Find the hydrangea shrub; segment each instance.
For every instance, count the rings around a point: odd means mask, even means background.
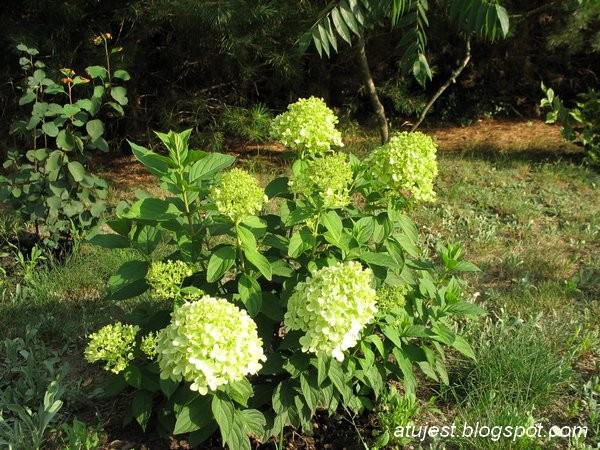
[[[311,432],[316,411],[360,413],[371,408],[386,391],[389,379],[401,383],[406,393],[416,395],[417,370],[443,384],[448,382],[443,349],[450,347],[473,358],[471,347],[456,331],[455,316],[480,314],[482,309],[464,299],[459,273],[478,269],[462,259],[461,247],[438,245],[441,266],[424,257],[417,230],[401,206],[408,202],[433,198],[431,185],[435,172],[434,143],[424,135],[402,135],[361,161],[351,154],[333,152],[331,146],[341,144],[335,117],[319,99],[300,100],[273,123],[273,134],[300,153],[289,175],[276,178],[263,187],[247,172],[231,168],[234,157],[187,148],[190,132],[158,134],[169,154],[164,156],[132,143],[133,153],[171,194],[165,198],[142,197],[133,203],[119,208],[118,217],[109,223],[115,233],[95,237],[92,242],[110,248],[134,247],[145,257],[125,263],[110,280],[108,298],[119,300],[143,294],[175,300],[154,302],[156,310],[150,314],[144,307],[130,315],[130,323],[100,330],[92,338],[85,356],[90,362],[105,361],[107,370],[118,372],[123,384],[136,388],[130,414],[144,429],[149,423],[175,434],[186,434],[193,447],[219,429],[223,444],[235,450],[251,450],[251,441],[278,440],[286,426]],[[164,258],[155,251],[159,242],[168,242],[175,251]],[[261,212],[266,200],[270,203],[268,215]]]

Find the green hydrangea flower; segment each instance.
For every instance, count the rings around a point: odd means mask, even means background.
[[[223,174],[219,183],[211,188],[210,194],[210,198],[218,208],[219,212],[227,216],[236,223],[238,223],[247,217],[256,214],[268,200],[257,179],[244,170],[235,168],[230,171]]]
[[[152,293],[156,298],[165,299],[175,299],[179,294],[183,280],[193,274],[193,267],[183,261],[175,260],[177,261],[168,260],[163,262],[153,262],[150,267],[148,272],[146,278],[152,289]]]
[[[361,331],[374,317],[377,312],[376,301],[376,292],[370,285],[373,273],[370,269],[363,269],[359,262],[352,261],[322,268],[303,282],[298,283],[288,302],[288,310],[283,318],[287,330],[302,330],[306,334],[299,339],[303,351],[333,356],[341,362],[344,358],[344,351],[356,345]]]
[[[300,99],[295,103],[289,105],[287,111],[276,117],[273,121],[271,127],[271,136],[287,147],[298,151],[301,157],[328,152],[332,145],[343,146],[341,134],[334,126],[338,123],[338,119],[321,98],[311,97],[307,99]]]
[[[404,307],[406,303],[406,298],[405,298],[409,291],[409,286],[405,285],[393,286],[388,286],[386,285],[377,290],[377,304],[379,312],[386,312],[395,309]]]
[[[119,373],[125,369],[130,361],[134,359],[133,351],[135,343],[135,339],[139,329],[137,326],[127,325],[118,322],[114,324],[107,325],[90,335],[90,340],[84,353],[85,359],[91,363],[102,361],[106,362],[105,369],[115,373]]]
[[[158,359],[162,379],[170,378],[176,381],[186,380],[191,383],[191,389],[203,395],[210,390],[214,390],[222,385],[240,380],[248,374],[256,374],[261,367],[261,361],[266,361],[262,346],[262,340],[258,337],[256,324],[245,311],[240,309],[226,300],[206,296],[199,300],[184,304],[172,313],[171,323],[159,333],[157,345]]]
[[[325,208],[340,208],[344,207],[350,203],[349,185],[353,182],[353,171],[346,154],[340,152],[307,161],[304,161],[301,169],[290,180],[289,184],[292,192],[302,195],[308,198],[317,193],[323,202]]]
[[[154,332],[151,332],[142,338],[140,345],[140,350],[150,359],[154,359],[157,354],[156,346],[157,348],[157,339],[158,333]]]
[[[403,132],[392,137],[389,143],[375,149],[365,162],[376,188],[389,193],[392,197],[407,192],[417,201],[432,201],[436,198],[433,188],[433,182],[438,172],[436,158],[436,152],[437,146],[432,138],[420,132]]]

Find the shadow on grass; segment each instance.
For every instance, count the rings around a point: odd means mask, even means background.
[[[553,163],[564,162],[569,164],[578,165],[583,164],[585,153],[583,150],[577,150],[572,146],[560,146],[554,149],[549,149],[541,147],[531,147],[526,149],[508,150],[504,147],[485,144],[470,146],[464,150],[454,151],[440,152],[441,158],[450,160],[459,159],[470,159],[499,164],[503,167],[511,167],[516,163]]]

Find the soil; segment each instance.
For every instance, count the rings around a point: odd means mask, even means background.
[[[450,126],[423,128],[422,131],[433,136],[437,141],[441,152],[517,152],[521,151],[557,154],[571,154],[580,152],[579,148],[563,140],[558,125],[549,125],[538,119],[526,120],[513,120],[481,119],[468,126]],[[155,180],[132,155],[124,155],[105,161],[97,168],[100,176],[108,180],[115,189],[128,198],[133,189],[156,189]],[[273,164],[281,163],[281,155],[286,151],[282,146],[275,144],[260,146],[250,145],[240,142],[230,141],[224,151],[236,155],[242,160],[248,160],[255,157]]]

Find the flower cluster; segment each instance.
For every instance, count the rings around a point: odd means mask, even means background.
[[[171,323],[159,333],[156,347],[162,379],[170,378],[176,381],[186,380],[191,383],[191,389],[203,395],[219,386],[242,379],[247,374],[255,374],[261,367],[261,361],[266,361],[262,346],[262,340],[258,337],[256,324],[247,313],[225,300],[206,296],[197,301],[186,303],[172,313]]]
[[[409,286],[405,285],[393,286],[389,286],[385,285],[377,290],[377,307],[380,312],[385,312],[404,307],[406,303],[406,296],[409,290]]]
[[[161,299],[175,299],[178,295],[182,284],[185,279],[193,274],[193,268],[185,262],[177,260],[176,261],[168,260],[164,262],[153,262],[150,267],[148,272],[146,278],[152,289],[152,292],[155,297]]]
[[[114,324],[107,325],[90,335],[90,340],[85,351],[85,359],[91,363],[102,361],[106,362],[105,369],[115,373],[119,373],[125,369],[130,361],[134,359],[133,351],[135,343],[136,336],[139,330],[138,326],[126,325],[118,322]]]
[[[363,269],[359,262],[352,261],[323,268],[317,271],[303,282],[298,283],[288,302],[288,310],[285,315],[284,322],[287,330],[302,330],[306,334],[299,339],[303,351],[334,356],[340,362],[344,359],[343,351],[356,345],[361,331],[374,317],[377,312],[376,303],[376,291],[370,286],[372,275],[371,269]]]
[[[433,182],[437,174],[436,152],[437,146],[432,138],[420,132],[409,133],[403,132],[392,137],[388,143],[374,150],[366,162],[368,169],[377,187],[383,189],[390,189],[389,193],[393,196],[403,192],[409,192],[416,201],[434,201],[435,193],[433,189]]]
[[[320,154],[330,150],[331,145],[343,146],[341,134],[335,127],[338,121],[334,113],[330,110],[322,99],[311,97],[307,99],[300,99],[295,103],[289,105],[288,110],[275,118],[271,126],[271,136],[287,147],[298,150],[302,158],[305,154]]]
[[[323,202],[325,208],[342,208],[350,203],[349,186],[353,180],[353,171],[346,154],[340,152],[307,161],[302,169],[290,179],[290,188],[294,193],[303,195],[308,198],[317,193]]]
[[[157,349],[156,351],[157,343],[157,332],[151,332],[144,336],[141,340],[140,349],[149,359],[153,359],[157,354]]]
[[[230,171],[222,175],[219,183],[211,188],[210,197],[217,207],[219,212],[227,216],[236,223],[251,215],[256,214],[268,200],[257,179],[244,170],[235,168]]]

